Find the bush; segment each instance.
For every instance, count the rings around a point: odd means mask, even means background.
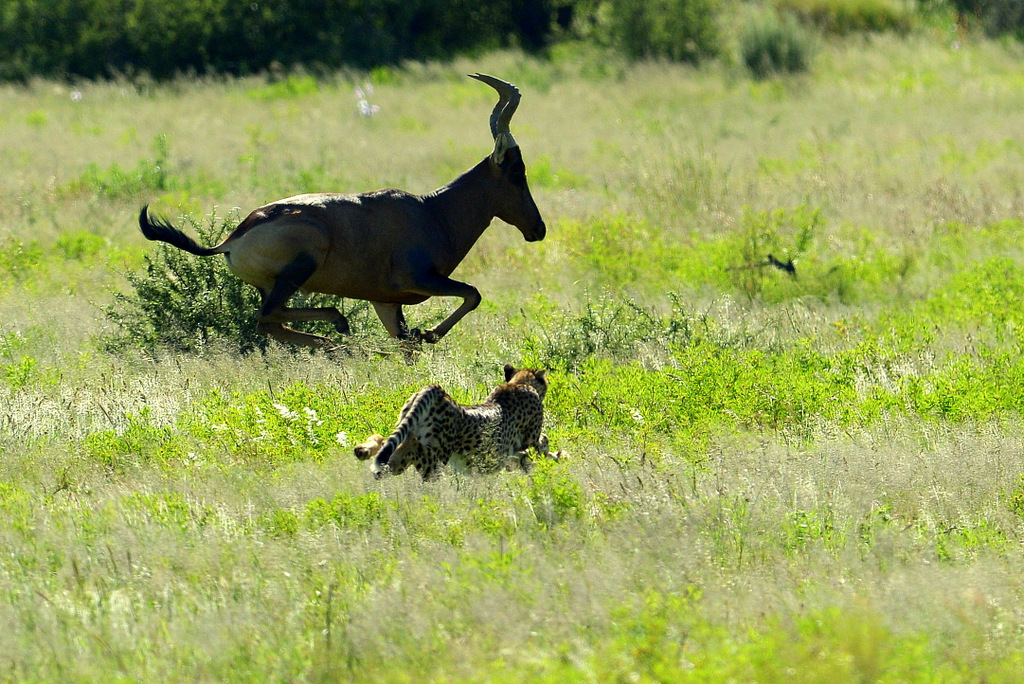
[[[740,36],[741,58],[744,64],[756,78],[766,78],[772,75],[803,72],[808,68],[810,50],[808,37],[795,20],[790,17],[781,17],[774,13],[753,15],[746,21]]]
[[[723,0],[494,0],[485,3],[467,0],[263,0],[257,3],[226,0],[65,0],[6,0],[0,7],[0,80],[24,80],[33,76],[89,78],[143,74],[162,79],[181,73],[249,74],[268,70],[273,66],[330,70],[345,66],[368,68],[411,60],[443,59],[478,50],[512,46],[533,50],[546,47],[572,27],[605,47],[612,46],[633,58],[664,58],[695,63],[721,51],[717,14]]]
[[[617,49],[633,59],[660,58],[695,63],[719,53],[721,38],[717,23],[721,0],[598,0],[594,2],[580,2],[576,4],[576,28],[584,37]]]
[[[152,352],[163,349],[196,354],[214,342],[235,346],[241,354],[266,350],[269,340],[256,331],[256,313],[262,304],[258,290],[231,274],[224,260],[218,257],[200,258],[163,243],[157,243],[153,251],[143,257],[144,267],[141,273],[128,271],[125,276],[133,292],[113,294],[114,302],[103,310],[114,326],[103,343],[111,351],[139,348]],[[196,232],[200,244],[217,244],[237,225],[237,216],[220,219],[212,214],[205,226],[186,215],[186,231]],[[290,302],[297,307],[339,306],[337,298],[327,295],[297,293]],[[369,303],[357,300],[344,312],[349,321],[365,321],[370,319]],[[292,323],[291,327],[327,335],[335,332],[333,325],[322,321]],[[288,346],[295,352],[300,348]]]
[[[117,327],[106,343],[111,350],[138,347],[152,351],[162,347],[182,352],[197,352],[216,339],[231,341],[243,353],[266,348],[267,339],[256,332],[255,312],[260,307],[260,296],[256,290],[230,273],[222,258],[199,258],[173,247],[160,243],[154,251],[144,256],[143,273],[129,272],[125,274],[133,293],[115,293],[113,304],[105,308],[105,314]],[[212,216],[206,226],[187,219],[190,229],[198,234],[200,244],[214,244],[220,241],[232,226]]]
[[[914,14],[912,7],[901,0],[777,0],[777,5],[780,9],[797,16],[803,21],[829,33],[844,34],[860,31],[876,32],[893,31],[904,33],[910,30]]]
[[[649,312],[629,299],[616,299],[604,296],[592,302],[588,295],[583,312],[567,315],[559,311],[557,322],[549,327],[540,327],[541,334],[528,336],[524,342],[524,354],[530,364],[574,373],[579,371],[587,360],[595,356],[608,357],[633,355],[643,344],[664,338],[664,325]]]

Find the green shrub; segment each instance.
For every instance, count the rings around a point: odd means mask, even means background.
[[[167,493],[130,493],[121,502],[122,513],[129,524],[139,525],[150,524],[187,533],[206,526],[216,521],[216,514],[210,506],[192,502],[179,492]]]
[[[720,0],[599,0],[592,3],[578,3],[576,22],[585,37],[618,49],[631,58],[665,58],[678,61],[697,63],[720,52],[721,38],[717,23]]]
[[[86,230],[80,230],[59,235],[54,245],[57,251],[65,260],[82,261],[99,253],[106,245],[106,240],[102,237]]]
[[[742,62],[756,78],[765,78],[777,74],[789,74],[803,72],[809,67],[810,40],[795,20],[787,16],[781,17],[774,13],[760,13],[749,18],[744,25],[740,37],[740,48]]]
[[[914,16],[913,7],[902,0],[777,0],[777,4],[780,9],[795,15],[805,22],[815,26],[826,32],[838,34],[846,34],[859,31],[874,32],[893,31],[904,33],[910,30]]]
[[[202,259],[161,243],[144,257],[144,267],[142,273],[130,272],[125,274],[133,292],[115,294],[113,303],[105,308],[105,314],[115,325],[106,345],[113,350],[136,347],[152,350],[163,348],[186,352],[197,352],[216,339],[230,341],[243,353],[266,348],[266,338],[256,332],[255,312],[260,307],[260,297],[256,290],[231,274],[221,258]],[[187,229],[196,232],[202,244],[216,244],[235,223],[212,215],[205,226],[186,216]]]
[[[527,495],[531,503],[530,507],[537,518],[537,522],[545,526],[553,526],[568,520],[581,518],[585,510],[586,502],[582,487],[571,475],[566,463],[548,459],[537,459],[530,477]]]
[[[143,258],[143,271],[124,274],[133,291],[114,294],[114,302],[104,308],[105,315],[115,326],[107,332],[104,344],[111,351],[139,348],[152,352],[161,349],[192,353],[200,352],[215,340],[236,347],[240,353],[267,350],[268,339],[256,331],[256,314],[262,302],[257,290],[232,274],[222,258],[200,258],[159,242]],[[185,215],[186,231],[197,233],[200,244],[217,244],[237,223],[237,216],[220,219],[212,214],[205,225]],[[326,306],[339,304],[335,298],[324,295],[306,295],[299,293],[290,300],[297,306]],[[369,318],[369,304],[357,301],[347,313],[350,318]],[[329,323],[297,323],[294,327],[330,334],[334,329]]]
[[[23,355],[17,361],[0,365],[0,375],[9,387],[13,389],[20,389],[28,386],[32,384],[39,372],[37,369],[37,361],[34,357]]]
[[[178,427],[200,441],[218,444],[218,452],[230,455],[234,461],[244,460],[252,464],[271,466],[309,457],[320,458],[335,449],[348,447],[349,441],[347,429],[361,428],[359,432],[369,431],[365,418],[360,420],[352,415],[350,406],[339,411],[338,405],[344,403],[336,393],[322,386],[310,387],[301,382],[273,393],[263,392],[226,394],[215,392],[196,401],[194,411]]]
[[[390,505],[378,492],[370,492],[362,494],[351,494],[339,492],[330,501],[320,498],[314,499],[307,504],[304,515],[306,525],[313,530],[332,523],[341,529],[363,529],[385,523]]]
[[[810,511],[798,509],[786,515],[783,527],[783,538],[782,543],[787,552],[794,553],[802,552],[810,545],[816,542],[822,544],[826,549],[833,550],[841,547],[843,540],[841,531],[836,529],[836,514],[830,507],[824,506]]]
[[[1024,518],[1024,475],[1018,473],[1015,486],[1004,496],[1005,503],[1009,511],[1020,518]]]
[[[157,464],[165,467],[177,461],[187,458],[185,444],[169,427],[154,425],[150,410],[144,407],[139,413],[126,415],[127,424],[120,430],[115,429],[90,433],[83,442],[83,452],[87,459],[101,465],[111,472],[124,472],[134,465],[143,464]]]
[[[629,299],[617,299],[607,296],[603,296],[596,301],[587,300],[581,312],[559,318],[555,324],[541,328],[540,335],[529,335],[524,342],[524,353],[528,364],[576,373],[588,359],[632,355],[641,344],[661,339],[665,326],[650,313]]]
[[[42,248],[34,241],[26,244],[10,236],[0,240],[0,283],[15,282],[20,282],[26,279],[35,271],[42,267],[44,256]]]

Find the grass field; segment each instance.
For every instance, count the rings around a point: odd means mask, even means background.
[[[1024,308],[1024,114],[1021,46],[924,31],[821,42],[807,74],[757,82],[726,62],[700,69],[654,63],[627,65],[607,55],[566,46],[549,62],[506,52],[447,65],[418,65],[361,76],[62,85],[0,86],[0,495],[0,678],[16,681],[965,681],[1014,682],[1024,667]],[[440,342],[406,362],[366,308],[346,300],[356,330],[344,355],[283,349],[239,356],[228,341],[211,341],[195,354],[111,344],[120,331],[105,313],[156,247],[140,237],[134,220],[141,204],[217,228],[265,202],[304,191],[433,190],[488,154],[492,91],[463,76],[479,70],[517,82],[525,94],[513,126],[550,231],[544,243],[525,244],[516,230],[496,221],[455,275],[480,288],[485,302]],[[504,362],[551,368],[545,431],[569,460],[540,463],[533,473],[422,482],[413,474],[377,482],[352,455],[351,444],[391,427],[404,398],[427,382],[440,382],[460,401],[479,401],[500,379]],[[411,325],[432,325],[455,305],[433,301],[407,310]],[[357,117],[354,86],[372,78],[377,117]],[[769,255],[796,262],[796,276],[759,266]]]

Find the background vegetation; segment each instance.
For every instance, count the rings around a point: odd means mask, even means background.
[[[64,82],[33,77],[0,88],[0,430],[0,654],[8,680],[709,681],[1016,681],[1024,665],[1023,279],[1024,145],[1020,139],[1024,49],[945,7],[885,5],[907,28],[851,32],[780,5],[731,5],[718,17],[716,57],[693,64],[632,57],[612,40],[561,40],[541,55],[515,50],[361,71],[288,70],[257,76]],[[210,242],[254,206],[304,190],[435,189],[489,153],[492,92],[463,76],[479,69],[519,83],[525,95],[514,125],[550,235],[535,245],[497,221],[458,270],[484,294],[484,303],[441,342],[406,360],[361,302],[340,301],[355,330],[331,356],[264,344],[252,336],[251,291],[226,276],[219,260],[199,261],[144,242],[134,224],[146,201]],[[540,463],[533,475],[375,481],[351,453],[351,444],[391,426],[404,398],[427,382],[439,382],[462,401],[477,401],[497,382],[504,362],[551,367],[546,432],[568,460]],[[765,26],[783,37],[760,41],[808,48],[801,70],[763,56],[748,62],[748,46]],[[412,326],[439,321],[454,303],[436,300],[408,310]],[[611,5],[591,6],[597,27],[613,21]],[[850,3],[820,3],[839,17]]]
[[[516,47],[541,54],[568,40],[583,40],[595,46],[610,47],[631,58],[659,58],[696,63],[730,53],[730,26],[753,5],[769,8],[759,13],[770,23],[777,11],[826,33],[909,31],[914,24],[956,12],[961,27],[978,26],[990,35],[1024,36],[1024,11],[1017,0],[779,0],[751,4],[736,0],[497,0],[485,3],[462,0],[264,0],[255,3],[226,0],[182,0],[170,4],[161,0],[5,0],[0,5],[0,80],[22,80],[41,75],[60,78],[153,77],[164,79],[179,74],[223,74],[282,73],[298,67],[327,72],[343,67],[368,68],[469,54],[505,47]],[[792,31],[784,21],[786,32],[779,44],[781,65],[793,70]]]

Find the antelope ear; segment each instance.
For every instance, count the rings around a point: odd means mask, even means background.
[[[505,154],[511,148],[519,147],[511,133],[498,133],[495,137],[495,143],[494,148],[491,154],[491,158],[495,164],[500,165],[504,162]]]
[[[541,369],[535,372],[535,377],[539,380],[546,380],[546,377],[547,369]]]
[[[510,364],[504,364],[505,382],[509,382],[516,373],[515,367]]]

